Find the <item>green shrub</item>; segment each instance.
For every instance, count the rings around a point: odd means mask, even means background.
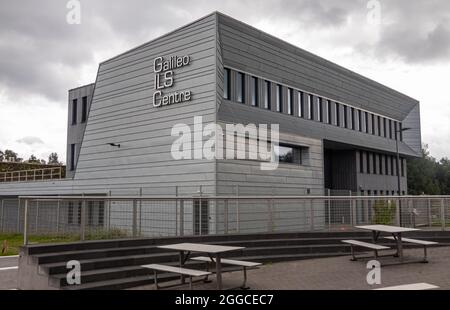
[[[374,212],[373,221],[372,219],[373,224],[389,225],[393,224],[396,212],[396,204],[392,201],[385,201],[379,200],[374,202],[373,208]]]

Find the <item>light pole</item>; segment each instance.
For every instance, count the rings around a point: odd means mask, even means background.
[[[396,147],[397,163],[396,168],[397,178],[398,192],[398,196],[401,196],[401,184],[400,165],[400,159],[398,142],[402,133],[402,132],[412,129],[410,128],[402,128],[398,129],[395,129],[396,135]],[[402,226],[402,216],[401,201],[399,198],[399,218],[400,226]]]

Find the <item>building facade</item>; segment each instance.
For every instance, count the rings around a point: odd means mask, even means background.
[[[215,12],[192,23],[101,63],[95,83],[69,90],[67,164],[67,179],[60,180],[0,184],[0,197],[15,197],[22,195],[78,195],[83,194],[110,195],[168,195],[201,193],[205,195],[239,194],[244,195],[325,195],[328,190],[361,195],[395,195],[398,191],[397,170],[400,175],[400,194],[407,194],[406,158],[419,156],[421,147],[420,110],[418,101],[220,13]],[[178,160],[173,158],[172,149],[175,139],[172,129],[181,123],[193,128],[196,117],[201,117],[203,124],[214,123],[225,128],[227,124],[278,124],[280,145],[277,151],[280,161],[276,170],[261,170],[259,160],[190,157]],[[211,137],[200,135],[200,147],[209,141]],[[397,145],[400,159],[397,167]]]

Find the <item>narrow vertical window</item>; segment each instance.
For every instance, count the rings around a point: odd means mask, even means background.
[[[308,95],[308,119],[312,120],[314,116],[314,110],[313,99],[313,95]]]
[[[345,104],[343,107],[344,113],[344,128],[348,128],[348,108]]]
[[[403,141],[403,126],[401,122],[399,124],[399,129],[400,141]]]
[[[251,102],[252,106],[258,106],[258,78],[254,77],[252,77],[252,87]]]
[[[375,121],[375,115],[373,114],[371,114],[372,130],[372,134],[375,135],[376,133],[375,128],[376,128],[375,124],[376,126]]]
[[[385,159],[385,175],[389,175],[389,166],[388,168],[389,163],[388,159],[389,157],[388,155],[384,155]]]
[[[226,68],[224,70],[224,98],[228,100],[230,100],[231,90],[231,74],[230,69]]]
[[[81,123],[85,123],[87,119],[87,97],[85,96],[83,97],[82,98],[82,116]]]
[[[395,121],[393,122],[394,132],[394,137],[396,141],[398,138],[398,131],[397,124],[399,124]]]
[[[288,89],[288,99],[287,97],[288,113],[289,115],[293,115],[294,111],[293,98],[293,89],[289,88]]]
[[[237,75],[237,80],[236,84],[237,88],[237,101],[240,103],[245,103],[245,75],[242,73],[238,72]]]
[[[354,130],[356,129],[355,124],[355,117],[354,115],[355,111],[353,107],[351,109],[351,129]]]
[[[367,168],[367,173],[370,174],[371,172],[370,157],[370,152],[366,152],[366,158],[367,162],[366,160]]]
[[[391,164],[391,175],[394,176],[395,174],[394,161],[395,163],[394,158],[394,156],[390,156]]]
[[[358,110],[358,129],[361,133],[362,131],[362,127],[363,129],[362,122],[362,111],[360,110]]]
[[[368,133],[369,133],[369,113],[367,112],[365,112],[365,132]]]
[[[392,139],[393,138],[392,131],[392,120],[389,120],[389,138]]]
[[[379,116],[377,116],[378,128],[378,136],[381,136],[382,132],[381,131],[381,117]]]
[[[271,82],[267,81],[265,81],[264,86],[264,108],[270,110],[271,108]]]
[[[339,127],[340,125],[340,108],[339,103],[336,102],[335,105],[335,125]]]
[[[304,113],[304,96],[303,92],[299,91],[298,94],[298,116],[302,118],[306,117],[305,116]]]
[[[323,111],[322,102],[322,98],[318,97],[317,100],[318,117],[318,121],[321,122],[323,122]]]
[[[377,154],[375,153],[374,152],[372,156],[373,170],[373,174],[377,174]]]
[[[383,127],[384,137],[387,138],[387,131],[386,118],[383,118]]]
[[[71,144],[70,151],[70,171],[74,171],[75,169],[75,144]]]
[[[277,84],[276,93],[276,111],[281,113],[283,112],[282,109],[283,98],[282,89],[282,85]]]
[[[77,108],[78,110],[77,103],[77,99],[73,99],[72,104],[72,125],[78,124],[77,123]]]
[[[329,100],[327,100],[327,122],[328,124],[332,124],[332,110],[331,101]]]
[[[401,176],[403,177],[405,176],[404,165],[404,158],[402,158],[400,159],[401,167]]]

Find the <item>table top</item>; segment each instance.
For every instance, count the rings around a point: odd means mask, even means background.
[[[368,230],[384,232],[391,233],[399,233],[406,232],[417,231],[420,229],[412,228],[400,227],[396,226],[384,225],[366,225],[362,226],[356,226],[356,228]]]
[[[186,243],[177,243],[179,244],[175,244],[160,246],[158,246],[158,248],[175,250],[182,251],[198,252],[209,253],[213,254],[226,252],[239,250],[244,249],[244,247],[228,246],[214,245],[208,244]]]

